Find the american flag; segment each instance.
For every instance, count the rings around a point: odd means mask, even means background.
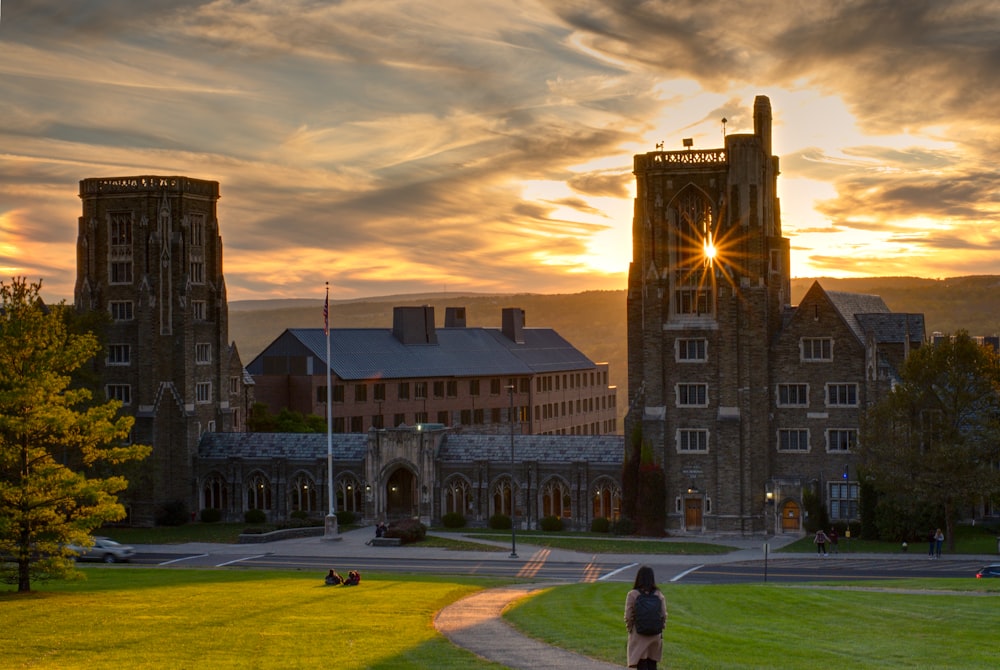
[[[323,310],[324,324],[324,334],[329,336],[329,288],[327,285],[326,292],[326,297]]]

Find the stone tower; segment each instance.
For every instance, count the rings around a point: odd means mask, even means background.
[[[228,342],[228,309],[222,263],[222,245],[216,211],[219,183],[182,177],[139,176],[135,177],[86,179],[79,182],[83,211],[79,219],[75,304],[78,311],[101,310],[110,318],[104,351],[94,363],[108,397],[123,401],[123,411],[136,417],[132,440],[153,446],[153,452],[136,473],[128,473],[129,491],[123,496],[132,524],[151,524],[171,502],[181,501],[189,512],[197,512],[198,498],[192,466],[202,432],[242,430],[251,398],[237,350]]]
[[[665,472],[667,528],[751,533],[762,530],[761,505],[769,470],[769,346],[781,328],[781,318],[790,298],[789,243],[782,235],[776,184],[779,160],[771,154],[771,112],[769,99],[759,95],[754,104],[754,133],[727,135],[723,149],[695,150],[686,139],[686,150],[653,152],[634,156],[637,196],[634,204],[633,253],[628,282],[628,379],[631,409],[626,420],[626,436],[638,425]]]

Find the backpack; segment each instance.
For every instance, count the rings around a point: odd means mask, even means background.
[[[640,635],[659,635],[664,629],[664,619],[660,597],[655,592],[649,593],[640,592],[634,603],[634,630]]]

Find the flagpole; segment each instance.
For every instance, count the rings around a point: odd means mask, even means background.
[[[329,282],[326,282],[326,295],[324,305],[324,329],[326,344],[326,417],[327,429],[328,513],[325,520],[324,540],[340,540],[336,514],[333,469],[332,426],[331,381],[331,371],[332,365],[330,339],[329,316]]]

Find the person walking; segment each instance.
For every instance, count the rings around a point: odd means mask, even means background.
[[[641,566],[637,572],[633,587],[626,596],[624,619],[628,633],[627,644],[627,667],[642,670],[655,670],[662,656],[662,632],[667,616],[665,598],[656,585],[653,569],[648,566]]]
[[[827,534],[830,546],[830,552],[834,554],[839,554],[839,549],[838,542],[839,538],[835,528],[832,527],[829,533]]]
[[[829,539],[823,530],[819,528],[814,538],[814,544],[816,544],[818,555],[827,556],[827,552],[826,545]]]
[[[934,534],[934,541],[936,557],[938,560],[941,556],[944,541],[945,537],[941,529],[939,527]]]

